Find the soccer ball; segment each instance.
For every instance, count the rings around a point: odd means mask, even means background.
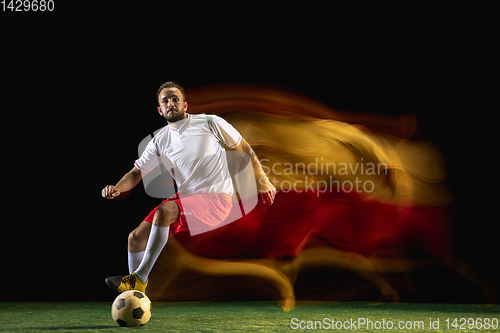
[[[113,319],[121,326],[130,327],[141,326],[145,324],[150,320],[151,314],[151,302],[147,296],[142,292],[133,290],[129,290],[120,294],[114,301],[112,305],[112,311],[111,311]]]

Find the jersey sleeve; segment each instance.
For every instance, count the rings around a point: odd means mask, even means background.
[[[230,148],[235,148],[240,144],[242,137],[240,133],[230,124],[224,119],[220,117],[216,116],[212,116],[210,120],[210,127],[212,131],[218,140],[223,143]]]
[[[156,149],[155,138],[153,138],[147,145],[141,155],[139,159],[135,160],[134,166],[144,173],[148,173],[158,166],[161,162],[157,148]]]

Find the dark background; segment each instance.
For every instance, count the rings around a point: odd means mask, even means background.
[[[2,109],[4,117],[4,212],[2,276],[13,286],[4,300],[113,300],[114,294],[102,283],[107,274],[123,274],[127,271],[126,236],[158,202],[137,189],[128,202],[116,203],[102,199],[99,192],[106,184],[115,184],[124,173],[130,170],[137,155],[137,145],[146,136],[165,124],[156,112],[155,94],[159,85],[168,80],[177,80],[189,89],[218,83],[245,82],[275,85],[312,97],[336,109],[395,115],[416,114],[426,135],[438,143],[446,156],[449,168],[449,184],[454,193],[454,234],[456,252],[492,283],[498,285],[498,266],[496,189],[497,179],[495,102],[493,98],[492,24],[487,8],[363,6],[344,8],[320,1],[232,1],[168,3],[154,6],[108,2],[96,4],[56,1],[54,13],[2,13]],[[462,288],[464,282],[453,280],[455,284]]]

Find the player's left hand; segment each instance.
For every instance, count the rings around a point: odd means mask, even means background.
[[[269,205],[272,205],[274,201],[276,193],[276,189],[273,184],[269,182],[269,181],[266,176],[265,181],[261,181],[260,184],[258,192],[264,204],[269,203]]]
[[[271,205],[273,204],[276,193],[276,190],[272,191],[266,192],[265,193],[261,193],[260,195],[264,204],[269,203],[269,205]]]

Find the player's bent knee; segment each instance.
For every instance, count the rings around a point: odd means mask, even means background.
[[[180,211],[178,205],[173,201],[167,201],[158,207],[155,213],[153,220],[153,225],[164,227],[166,227],[173,223],[177,220]]]
[[[131,252],[140,252],[144,251],[147,243],[147,237],[145,238],[143,237],[135,230],[129,234],[128,239],[128,251]]]
[[[131,232],[130,233],[128,237],[128,243],[129,245],[133,245],[137,244],[140,240],[140,234],[135,230]]]
[[[151,223],[147,222],[148,221],[144,221],[135,229],[129,233],[128,238],[128,244],[130,252],[141,252],[145,246],[147,242],[151,228]]]

